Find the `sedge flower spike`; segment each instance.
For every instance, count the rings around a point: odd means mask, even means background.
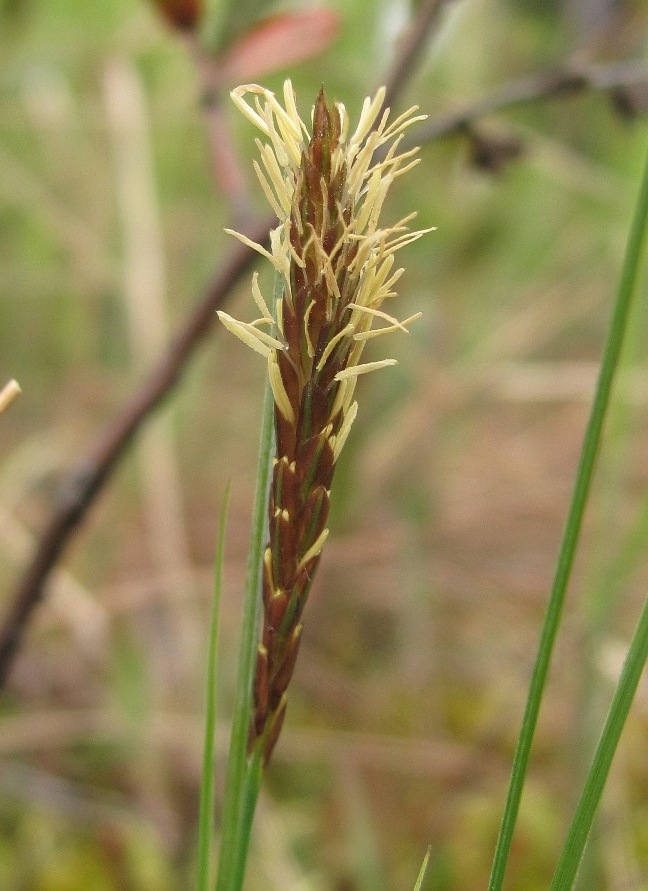
[[[352,134],[343,104],[328,105],[322,89],[313,108],[312,134],[298,115],[292,84],[285,82],[283,107],[271,92],[257,85],[240,86],[230,94],[237,107],[264,135],[257,143],[261,162],[253,162],[260,184],[280,223],[271,234],[269,251],[236,232],[231,233],[272,261],[280,280],[279,296],[272,312],[261,294],[256,273],[252,281],[252,295],[262,317],[248,324],[219,311],[224,326],[266,359],[274,403],[276,449],[268,507],[269,535],[263,566],[263,627],[257,655],[250,748],[260,747],[266,764],[280,732],[286,708],[286,691],[293,672],[301,638],[303,610],[328,532],[329,495],[334,468],[358,411],[353,392],[359,375],[396,363],[393,359],[361,362],[366,341],[387,332],[403,331],[420,313],[400,322],[380,307],[395,294],[394,287],[404,270],[394,268],[396,251],[431,230],[407,231],[414,213],[390,227],[380,228],[379,216],[392,181],[418,163],[415,150],[398,153],[405,129],[422,118],[415,106],[388,124],[389,110],[383,111],[385,88],[365,100],[357,126]]]

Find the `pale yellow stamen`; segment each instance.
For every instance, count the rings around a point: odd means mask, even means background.
[[[368,142],[359,153],[350,168],[348,176],[348,186],[349,194],[353,196],[360,196],[363,184],[366,178],[373,154],[374,148]]]
[[[428,118],[428,114],[414,115],[420,106],[414,105],[392,121],[390,125],[385,129],[382,135],[383,142],[394,138],[400,134],[415,123],[424,121]]]
[[[373,317],[380,318],[390,323],[391,327],[400,329],[406,333],[409,333],[404,325],[420,317],[423,313],[419,312],[414,315],[401,323],[395,318],[383,311],[366,306],[354,303],[349,303],[348,306],[357,310],[360,312],[369,314]]]
[[[350,335],[355,331],[355,327],[353,324],[349,323],[332,338],[331,339],[325,348],[320,359],[317,364],[317,371],[321,371],[330,355],[340,341],[345,337]]]
[[[271,347],[265,343],[263,338],[268,336],[249,325],[236,320],[226,313],[222,311],[218,311],[218,315],[221,321],[226,328],[248,346],[266,358],[271,351]]]
[[[387,359],[366,363],[347,368],[342,370],[336,374],[334,379],[340,381],[386,367],[398,364],[396,359]]]
[[[363,280],[356,296],[356,302],[358,305],[374,309],[378,309],[387,297],[396,292],[391,291],[389,283],[381,284],[379,279],[383,271],[378,266],[378,275],[373,274],[374,270],[369,271]],[[390,281],[399,279],[403,270],[397,270]]]
[[[339,303],[341,303],[342,299],[335,272],[333,268],[331,257],[325,253],[323,256],[323,268],[324,276],[329,287],[333,294],[334,299]]]
[[[355,386],[355,378],[353,379],[341,381],[331,409],[330,417],[333,419],[344,409],[346,399],[349,388]],[[350,397],[348,401],[350,403]]]
[[[426,116],[416,114],[416,105],[388,123],[389,110],[384,108],[385,88],[365,99],[357,126],[350,138],[348,115],[342,103],[335,104],[340,123],[340,140],[331,161],[333,171],[346,168],[345,196],[336,216],[341,232],[332,250],[324,251],[324,237],[331,224],[326,183],[320,180],[323,220],[316,233],[311,223],[303,224],[299,214],[290,220],[303,149],[310,136],[297,110],[292,84],[287,80],[283,87],[283,107],[271,92],[255,84],[239,87],[232,96],[238,108],[270,140],[268,145],[257,140],[260,160],[253,165],[266,198],[282,223],[271,234],[269,251],[238,233],[231,233],[270,260],[283,278],[283,296],[276,298],[276,325],[254,277],[251,291],[263,317],[251,323],[240,323],[225,314],[224,323],[249,346],[267,357],[270,381],[278,411],[291,423],[295,423],[294,412],[279,370],[277,351],[283,348],[283,299],[294,309],[289,281],[293,264],[305,269],[305,256],[309,251],[317,271],[312,287],[325,280],[327,322],[348,306],[351,316],[324,346],[315,370],[320,372],[346,337],[352,338],[345,366],[334,376],[338,385],[330,417],[343,417],[340,431],[330,439],[336,458],[347,436],[358,406],[351,402],[358,376],[397,363],[392,359],[360,363],[365,341],[393,331],[404,331],[421,313],[401,321],[381,310],[381,304],[396,292],[392,290],[404,270],[394,270],[394,253],[432,229],[410,232],[407,225],[416,215],[411,213],[393,226],[379,228],[379,218],[392,182],[419,162],[415,150],[399,151],[406,129]],[[304,350],[312,360],[321,344],[314,343],[309,324],[314,304],[309,300],[302,317]],[[284,353],[302,383],[314,372],[310,362]],[[302,246],[297,253],[290,236],[293,223],[298,229]],[[386,145],[382,160],[373,161],[375,151]],[[242,98],[247,93],[254,95],[253,103]],[[382,327],[372,328],[377,319],[384,323]],[[272,325],[268,332],[259,329]]]
[[[357,402],[353,402],[345,413],[343,422],[339,431],[332,444],[334,459],[336,461],[343,447],[346,442],[353,423],[357,415],[358,407]]]
[[[394,179],[401,176],[420,164],[422,159],[417,157],[408,164],[403,167],[399,167],[398,169],[393,171],[392,175]]]
[[[398,321],[394,319],[392,324],[378,329],[374,329],[364,332],[356,334],[354,340],[366,340],[374,338],[378,336],[396,331],[401,331],[407,334],[411,333],[406,326],[422,317],[422,312],[418,312],[402,321]],[[386,318],[390,318],[387,314],[379,313]],[[365,311],[370,311],[367,307]]]
[[[416,147],[396,156],[396,149],[402,137],[398,137],[398,139],[390,148],[384,159],[371,166],[368,171],[368,175],[373,174],[377,170],[382,172],[383,174],[399,168],[404,161],[416,155],[420,149]]]
[[[284,227],[281,227],[270,231],[271,250],[275,267],[288,281],[290,274],[290,265],[289,254],[286,248]]]
[[[314,301],[311,301],[306,309],[304,315],[303,324],[307,347],[307,353],[310,358],[314,358],[314,346],[312,342],[309,330],[309,317],[315,305]]]
[[[235,105],[244,116],[267,135],[269,136],[269,131],[266,123],[261,115],[253,110],[249,104],[241,97],[247,92],[252,92],[252,85],[246,85],[238,87],[230,92],[230,96]]]
[[[322,199],[322,220],[319,235],[320,243],[324,242],[325,233],[328,229],[330,224],[330,216],[328,208],[328,192],[326,184],[322,176],[320,179],[320,191]],[[326,253],[323,250],[322,248],[322,253]]]
[[[310,560],[319,555],[329,534],[329,529],[324,529],[310,548],[305,553],[302,557],[297,567],[298,571],[304,567]]]
[[[294,89],[291,82],[288,78],[284,83],[283,88],[284,100],[287,112],[304,136],[308,138],[309,136],[306,126],[298,113],[296,105]]]
[[[393,180],[392,175],[386,175],[378,178],[374,185],[370,185],[367,197],[367,201],[372,200],[367,222],[368,230],[371,231],[375,230],[386,197]]]
[[[264,320],[257,320],[252,323],[239,322],[245,329],[249,331],[252,336],[255,336],[270,348],[278,350],[284,350],[285,346],[283,343],[271,335],[257,327],[258,323],[267,324],[267,320],[263,319]]]
[[[218,310],[218,317],[226,328],[234,334],[248,346],[261,355],[267,357],[269,352],[273,349],[278,350],[284,350],[283,344],[269,334],[256,328],[254,323],[246,322],[240,322],[221,310]]]
[[[286,215],[290,213],[292,191],[294,190],[294,183],[288,183],[282,174],[274,153],[269,145],[263,145],[259,139],[256,140],[262,161],[276,195]]]
[[[342,382],[346,387],[342,408],[342,415],[345,416],[350,409],[357,382],[357,378],[355,377]]]
[[[398,281],[404,273],[404,268],[400,267],[402,268],[397,269],[388,281],[385,282],[383,286],[387,291],[391,291],[394,284],[398,282]],[[386,259],[393,259],[393,255],[389,255],[391,256]]]
[[[283,218],[284,212],[271,188],[269,183],[259,165],[257,161],[253,159],[253,167],[266,198],[270,206],[279,219]]]
[[[386,89],[383,85],[377,92],[373,100],[369,97],[365,97],[359,121],[355,131],[349,141],[349,151],[354,146],[360,144],[369,132],[374,123],[379,112],[383,105],[386,93]]]
[[[18,382],[14,379],[12,379],[4,386],[0,392],[0,414],[4,411],[22,391]]]
[[[252,293],[254,301],[261,312],[264,319],[273,324],[273,319],[269,309],[263,297],[258,284],[259,273],[254,271],[252,279]]]
[[[367,188],[367,192],[357,217],[355,227],[357,233],[363,233],[366,227],[377,199],[382,191],[386,194],[388,183],[381,190],[382,180],[380,171],[375,171],[371,177]]]
[[[290,163],[290,159],[287,145],[277,131],[272,114],[267,104],[265,110],[265,117],[269,136],[280,167],[288,167]]]
[[[271,253],[261,245],[255,242],[243,234],[225,227],[224,231],[228,234],[232,235],[244,244],[256,251],[266,258],[277,268],[281,271],[276,262],[275,259]]]
[[[349,116],[344,103],[338,101],[335,104],[339,114],[340,120],[340,145],[344,145],[347,141],[349,122]]]
[[[375,273],[372,283],[372,288],[375,290],[379,290],[386,284],[385,280],[390,271],[393,266],[395,259],[393,255],[390,255],[383,259],[381,258],[376,260]],[[404,270],[400,268],[395,274],[398,278]],[[357,303],[362,303],[364,302],[358,299]]]
[[[418,240],[425,234],[435,230],[436,226],[431,228],[420,230],[400,236],[390,241],[385,243],[384,255],[387,256],[393,253],[406,245]]]
[[[283,299],[276,300],[277,330],[284,336],[283,321]]]
[[[358,366],[360,363],[360,358],[364,349],[365,344],[361,341],[355,342],[348,359],[347,368]],[[358,377],[352,377],[350,380],[356,381]],[[371,323],[367,321],[365,324],[365,331],[366,329],[366,325]]]
[[[295,118],[285,110],[277,100],[273,92],[264,88],[263,93],[269,106],[276,116],[279,126],[287,132],[296,141],[301,141],[301,131],[300,120],[295,109]],[[286,92],[284,84],[284,97]],[[293,106],[294,104],[294,93],[293,95]]]
[[[291,241],[288,241],[287,246],[292,258],[296,264],[301,268],[305,268],[305,263],[303,259],[297,254],[295,249]]]
[[[294,412],[283,383],[275,352],[270,352],[268,356],[268,369],[269,379],[275,402],[278,408],[288,423],[295,424],[295,419]]]

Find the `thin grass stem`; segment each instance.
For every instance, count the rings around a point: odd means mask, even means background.
[[[431,847],[429,846],[427,850],[423,861],[420,870],[416,883],[414,887],[413,891],[421,891],[422,886],[423,882],[427,869],[431,853]]]
[[[250,759],[246,773],[246,779],[242,802],[242,809],[240,825],[240,836],[237,848],[237,856],[233,871],[233,888],[241,888],[243,884],[251,831],[262,778],[262,749],[257,745]]]
[[[508,792],[488,886],[489,891],[501,891],[508,861],[532,743],[553,649],[561,619],[565,595],[570,576],[588,497],[615,373],[619,362],[644,246],[648,216],[648,159],[647,155],[639,194],[630,230],[619,288],[603,356],[593,403],[583,443],[570,507],[566,523],[550,597],[542,627],[540,641],[513,763]]]
[[[551,884],[551,891],[567,891],[572,888],[592,824],[618,743],[630,709],[635,692],[648,657],[648,598],[644,603],[612,701],[590,769]]]
[[[247,743],[252,704],[252,684],[256,661],[256,648],[259,621],[267,497],[273,451],[273,399],[270,385],[266,383],[263,407],[258,468],[247,573],[236,695],[227,768],[216,891],[238,891],[242,886],[243,876],[240,864],[242,855],[244,868],[250,825],[244,825],[247,819],[251,825],[253,813],[248,815],[245,805],[248,783]]]
[[[215,737],[217,706],[217,674],[219,623],[222,585],[222,575],[226,522],[231,488],[228,482],[224,495],[220,513],[215,562],[214,587],[208,641],[205,717],[205,732],[199,814],[198,837],[198,858],[197,891],[207,891],[211,886],[211,852],[213,817],[215,763]]]

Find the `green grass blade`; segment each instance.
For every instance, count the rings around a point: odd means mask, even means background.
[[[428,848],[421,867],[416,883],[414,887],[414,891],[421,891],[422,885],[424,879],[428,864],[431,853],[431,845]]]
[[[532,743],[555,640],[560,623],[565,596],[579,537],[615,373],[619,360],[644,246],[648,213],[648,160],[647,156],[638,200],[630,230],[619,288],[599,374],[596,390],[581,452],[572,499],[564,532],[551,593],[542,628],[539,646],[514,759],[507,797],[488,887],[490,891],[499,891],[502,886],[510,851]]]
[[[250,837],[262,776],[262,755],[259,747],[257,747],[251,757],[246,775],[246,780],[242,803],[239,842],[237,848],[237,858],[233,866],[233,888],[242,888]]]
[[[648,656],[648,600],[646,600],[629,649],[592,764],[590,769],[551,884],[552,891],[567,891],[572,888],[592,824],[631,704]]]
[[[198,833],[198,854],[197,891],[207,891],[211,886],[211,866],[210,862],[213,818],[216,713],[218,645],[220,608],[222,585],[222,572],[226,523],[230,494],[230,485],[228,484],[225,491],[221,508],[215,560],[214,585],[208,643],[205,718],[205,732],[200,799]]]
[[[247,738],[252,706],[252,686],[256,660],[256,649],[261,591],[267,496],[273,452],[273,401],[270,385],[266,383],[263,410],[257,481],[253,513],[243,617],[236,695],[227,768],[216,891],[237,891],[242,887],[241,854],[244,867],[249,831],[244,831],[243,821],[246,817],[246,803],[248,784]],[[240,844],[245,847],[242,853],[239,849]]]

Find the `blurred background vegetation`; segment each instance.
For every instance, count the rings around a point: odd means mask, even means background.
[[[553,569],[646,143],[645,120],[621,114],[608,95],[594,90],[520,105],[475,124],[488,146],[513,147],[512,158],[481,156],[479,140],[457,136],[424,144],[419,169],[400,181],[387,215],[393,221],[416,207],[420,225],[439,229],[405,250],[398,316],[425,311],[409,337],[394,336],[389,347],[401,364],[361,381],[360,413],[337,474],[330,536],[311,600],[288,715],[257,815],[248,879],[249,889],[411,889],[427,844],[433,847],[425,889],[482,889],[486,883],[537,637]],[[224,757],[233,684],[264,367],[240,343],[216,330],[190,361],[180,385],[131,448],[64,556],[28,629],[0,704],[0,887],[4,890],[183,889],[192,887],[202,727],[204,657],[218,509],[228,479],[233,485],[226,560],[222,644],[220,759]],[[204,82],[190,46],[145,0],[0,0],[0,383],[16,376],[25,392],[0,421],[0,606],[4,615],[50,511],[59,479],[101,438],[233,246],[222,229],[242,214],[242,201],[213,176],[219,142],[203,100]],[[648,579],[648,380],[645,285],[635,315],[522,806],[507,887],[528,891],[546,888]],[[463,0],[448,6],[399,107],[415,103],[434,120],[520,77],[556,66],[646,59],[648,11],[642,2]],[[330,0],[341,24],[324,52],[263,77],[273,89],[292,76],[304,117],[321,84],[356,116],[363,98],[383,80],[411,10],[403,0]],[[648,888],[648,688],[639,691],[610,779],[582,885],[587,890]],[[256,213],[266,213],[248,161],[254,153],[252,128],[225,102],[223,110]],[[248,273],[227,302],[236,317],[253,317]]]

